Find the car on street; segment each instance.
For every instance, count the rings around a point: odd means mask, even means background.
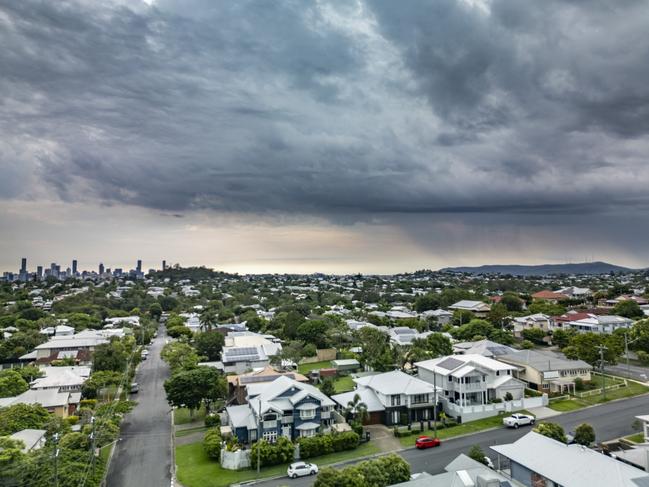
[[[314,464],[303,462],[296,462],[289,465],[287,471],[287,475],[291,478],[295,479],[295,478],[303,476],[314,475],[318,473],[318,468],[316,464]]]
[[[134,382],[131,384],[130,391],[132,393],[136,393],[139,391],[139,387],[138,383]]]
[[[436,447],[441,445],[441,441],[437,438],[433,438],[428,436],[419,436],[416,440],[415,444],[416,448],[421,449]]]
[[[510,416],[503,418],[503,423],[506,427],[518,429],[521,426],[530,425],[534,425],[535,421],[535,416],[523,414],[515,413]]]

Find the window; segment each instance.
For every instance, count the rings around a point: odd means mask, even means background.
[[[277,431],[265,431],[263,434],[263,439],[270,443],[275,443],[277,440]]]
[[[412,404],[416,404],[427,403],[428,401],[428,394],[418,394],[412,396]]]
[[[300,410],[300,419],[311,419],[315,418],[316,414],[316,409],[315,407],[313,408]]]
[[[400,406],[401,404],[400,398],[401,399],[400,395],[396,394],[398,395],[392,395],[391,398],[391,405],[394,406]]]

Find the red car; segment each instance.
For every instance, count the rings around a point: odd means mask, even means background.
[[[421,449],[436,447],[441,445],[441,441],[439,439],[426,436],[421,436],[417,438],[415,446],[416,448]]]

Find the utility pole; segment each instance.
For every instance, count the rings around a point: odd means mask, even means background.
[[[261,438],[262,423],[261,418],[262,411],[261,410],[261,397],[258,397],[258,422],[257,441],[258,445],[257,446],[257,478],[259,478],[260,472],[260,446],[259,442]]]
[[[91,460],[92,476],[94,479],[95,471],[95,447],[96,443],[95,424],[95,418],[93,415],[91,418],[91,423],[92,429],[90,437],[91,441],[90,451],[91,455]]]
[[[434,437],[437,438],[437,392],[436,379],[436,375],[437,375],[435,371],[433,371],[434,385],[434,408],[433,412],[434,418]]]
[[[54,487],[58,487],[58,461],[59,449],[58,447],[59,435],[60,434],[56,433],[53,435],[54,449]]]
[[[609,348],[603,345],[600,345],[596,348],[599,350],[600,356],[600,366],[602,377],[602,400],[605,401],[606,399],[606,389],[604,369],[605,360],[604,359],[604,352]]]

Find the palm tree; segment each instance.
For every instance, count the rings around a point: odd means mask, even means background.
[[[211,331],[213,326],[217,323],[218,319],[216,312],[212,308],[207,308],[203,310],[200,316],[200,324],[204,331]]]
[[[369,415],[367,407],[365,403],[361,401],[359,394],[355,394],[352,400],[348,402],[345,412],[347,417],[351,416],[353,420],[358,420],[361,424],[365,422],[369,419]]]

